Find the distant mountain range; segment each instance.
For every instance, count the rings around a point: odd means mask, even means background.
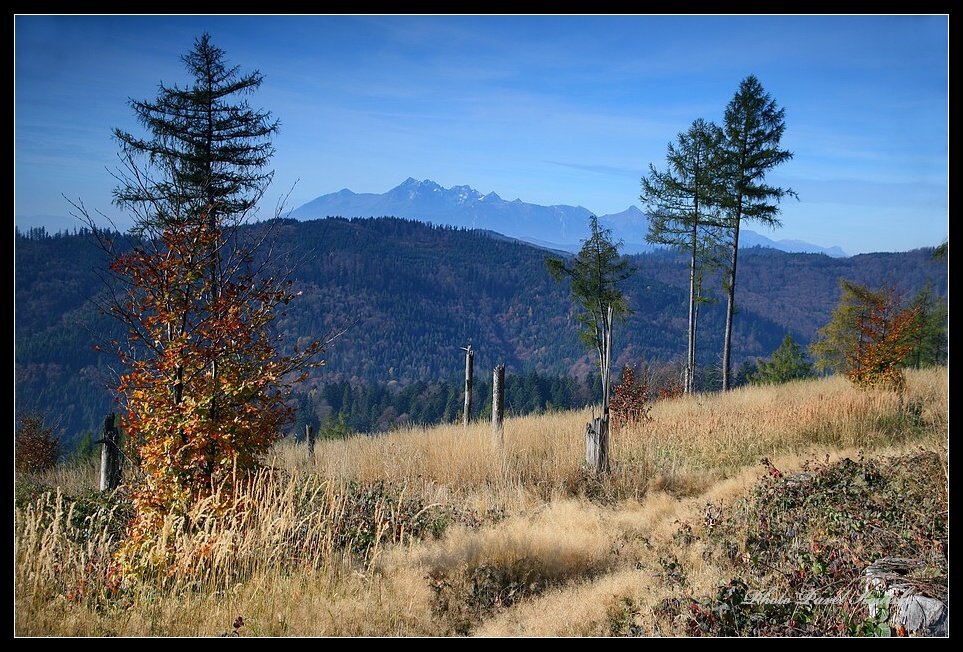
[[[289,216],[302,221],[332,216],[351,217],[370,217],[391,216],[419,220],[436,224],[491,231],[546,248],[565,251],[575,251],[588,232],[588,219],[593,213],[585,207],[562,205],[545,206],[523,202],[519,199],[507,202],[494,192],[483,194],[467,185],[445,188],[432,181],[410,178],[384,194],[355,193],[348,189],[321,196],[293,210]],[[649,251],[658,248],[643,241],[648,228],[648,219],[645,213],[634,205],[621,212],[599,216],[600,223],[612,230],[615,237],[624,241],[624,253],[633,254]],[[837,246],[825,247],[797,240],[773,240],[756,232],[743,229],[739,245],[746,248],[760,246],[792,253],[820,253],[835,257],[846,257],[846,253]]]

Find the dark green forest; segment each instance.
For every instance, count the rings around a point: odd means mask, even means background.
[[[597,365],[577,340],[574,308],[565,288],[552,281],[544,264],[546,250],[484,233],[393,218],[357,219],[332,218],[305,222],[285,220],[247,226],[238,237],[248,237],[270,228],[274,236],[272,274],[290,273],[299,296],[277,320],[277,331],[289,345],[344,332],[327,347],[324,366],[314,372],[296,398],[296,430],[310,421],[328,433],[380,430],[404,423],[430,423],[457,419],[462,408],[463,347],[470,342],[475,352],[475,418],[488,416],[491,368],[504,362],[507,371],[506,404],[510,412],[520,413],[585,405],[595,400]],[[15,235],[15,363],[17,411],[40,411],[62,434],[69,446],[98,425],[113,405],[110,390],[116,383],[116,359],[109,344],[118,327],[91,302],[106,291],[105,259],[90,231],[51,235],[40,229]],[[931,258],[932,250],[860,255],[842,259],[816,254],[789,254],[770,249],[746,249],[741,255],[733,347],[735,365],[772,354],[787,333],[805,347],[839,300],[839,277],[873,287],[892,285],[909,298],[931,279],[939,295],[946,296],[947,267]],[[646,363],[666,372],[685,355],[687,270],[685,258],[669,250],[630,257],[638,271],[625,285],[632,315],[615,329],[615,368]],[[725,310],[718,279],[709,279],[709,296],[717,298],[701,307],[698,338],[699,386],[708,390],[716,385]]]

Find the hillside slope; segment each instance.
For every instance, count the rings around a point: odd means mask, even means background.
[[[314,375],[312,383],[343,381],[405,384],[457,377],[463,365],[460,348],[470,342],[476,351],[475,368],[481,374],[504,362],[509,374],[533,371],[584,376],[595,364],[577,340],[573,306],[566,289],[551,280],[544,265],[546,250],[479,232],[429,226],[418,222],[387,218],[368,220],[327,219],[305,222],[287,221],[279,226],[277,248],[293,268],[299,296],[277,324],[288,343],[348,329],[326,352],[327,364]],[[98,426],[111,404],[107,393],[115,360],[104,345],[115,326],[87,301],[100,290],[104,261],[90,234],[27,238],[18,234],[16,241],[15,320],[16,395],[19,407],[35,407],[58,417],[67,434]],[[931,261],[928,250],[838,258],[812,254],[788,254],[766,249],[747,249],[740,258],[737,315],[733,340],[735,365],[749,357],[770,355],[787,332],[805,344],[826,320],[838,300],[838,278],[874,285],[891,282],[910,295],[932,277],[939,293],[946,293],[946,265]],[[668,251],[631,257],[639,272],[625,285],[633,313],[615,332],[616,365],[680,360],[685,349],[687,271],[684,259]],[[725,303],[720,300],[702,307],[698,353],[702,366],[717,363],[721,346]]]

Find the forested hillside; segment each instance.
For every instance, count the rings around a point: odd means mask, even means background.
[[[509,376],[524,374],[530,379],[509,384],[508,405],[519,411],[582,404],[591,397],[591,381],[574,383],[564,377],[586,378],[594,364],[577,341],[573,307],[565,289],[551,280],[543,263],[548,251],[483,233],[390,218],[287,221],[276,226],[277,269],[291,268],[299,296],[278,321],[278,330],[289,344],[345,331],[326,351],[326,365],[313,373],[300,411],[323,417],[332,411],[344,414],[350,428],[383,427],[408,419],[422,421],[451,417],[453,399],[463,367],[462,346],[473,343],[476,377],[487,378],[493,365],[505,362]],[[89,300],[103,291],[104,259],[90,233],[51,235],[35,230],[16,236],[16,389],[18,409],[37,408],[54,419],[69,439],[101,422],[111,403],[109,395],[115,361],[108,343],[114,326]],[[909,296],[931,278],[940,294],[946,294],[946,263],[932,261],[929,250],[835,258],[814,254],[790,254],[768,249],[748,249],[741,256],[734,341],[734,366],[751,357],[770,355],[787,332],[804,345],[827,320],[838,299],[839,277],[872,286],[892,283]],[[683,357],[685,346],[687,269],[684,259],[669,251],[632,256],[638,272],[626,285],[632,316],[615,330],[616,364],[671,363]],[[702,307],[699,325],[699,354],[704,386],[715,382],[711,370],[721,351],[724,303],[711,302]],[[369,396],[364,406],[330,400],[335,394],[344,395],[345,383],[358,389],[354,396]],[[486,403],[480,389],[476,404],[480,414]],[[721,296],[716,280],[710,293]],[[338,390],[323,387],[340,382]]]

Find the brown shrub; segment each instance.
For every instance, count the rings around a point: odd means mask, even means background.
[[[25,414],[19,417],[15,440],[15,468],[17,472],[37,473],[48,469],[55,465],[60,453],[60,443],[59,438],[55,437],[51,428],[45,425],[43,417],[36,414]]]

